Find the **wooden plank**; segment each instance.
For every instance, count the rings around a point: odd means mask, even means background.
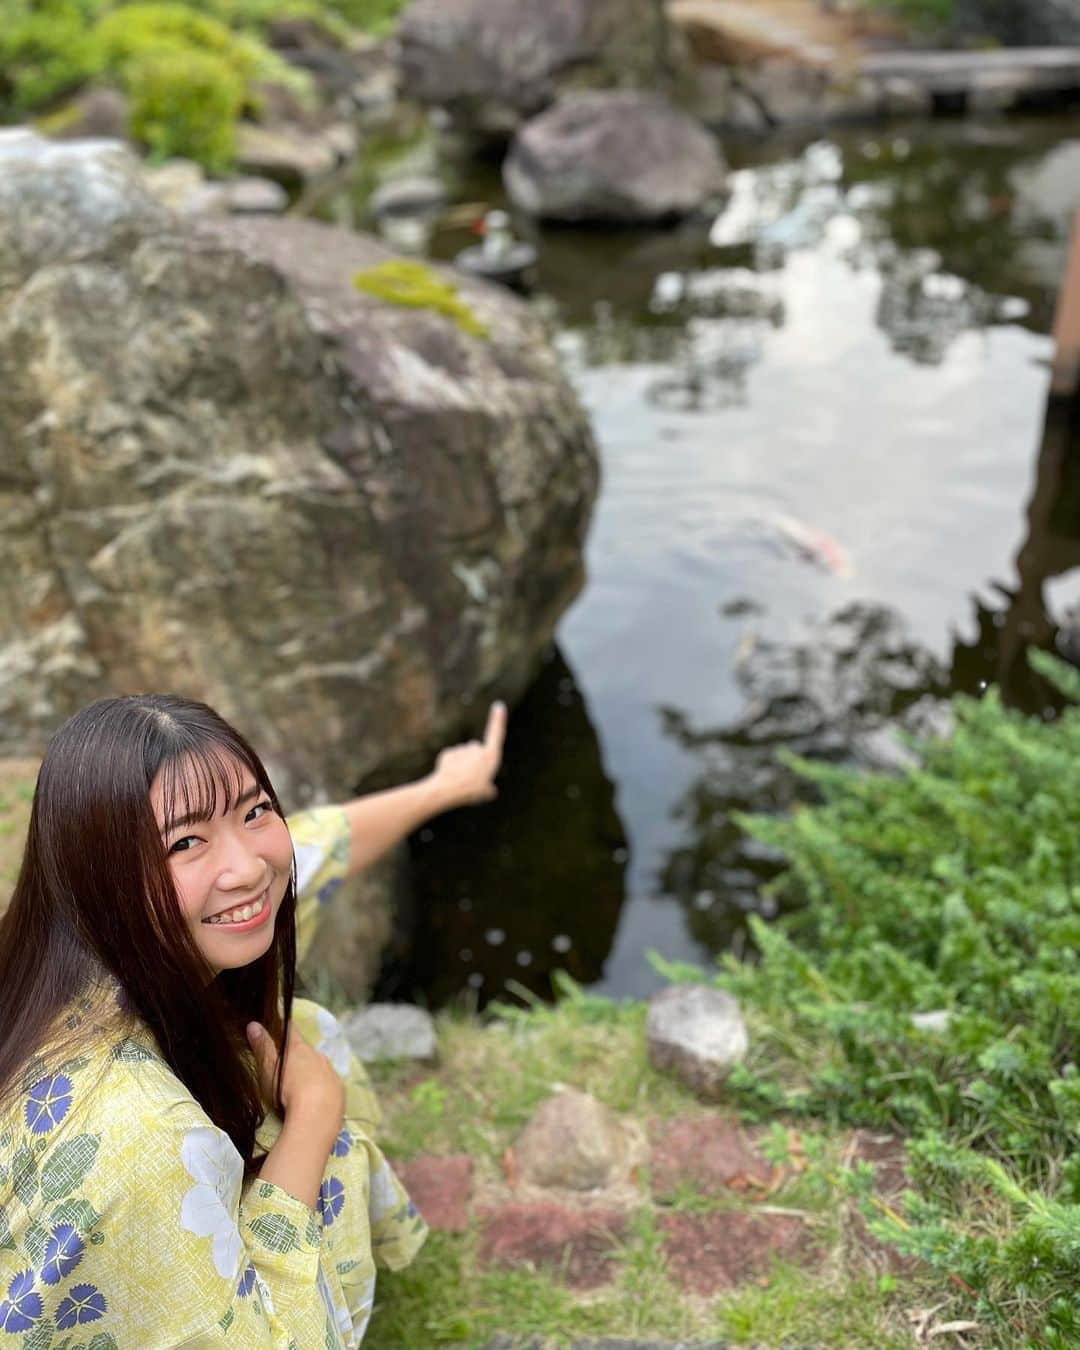
[[[1058,298],[1053,331],[1055,350],[1052,371],[1051,396],[1070,398],[1080,390],[1080,209],[1074,215],[1068,256],[1064,276]]]

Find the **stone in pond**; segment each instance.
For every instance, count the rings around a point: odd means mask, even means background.
[[[657,94],[624,90],[571,93],[519,130],[503,167],[504,184],[514,204],[536,217],[569,221],[591,220],[646,224],[685,216],[713,201],[726,183],[726,166],[717,141],[702,125]]]

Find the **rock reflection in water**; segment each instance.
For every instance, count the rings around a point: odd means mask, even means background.
[[[876,605],[852,604],[793,643],[757,636],[751,619],[740,646],[735,675],[746,704],[738,721],[717,729],[695,729],[689,716],[674,708],[660,709],[664,732],[701,763],[701,770],[672,812],[685,827],[686,841],[668,852],[659,873],[661,890],[684,906],[687,931],[708,950],[742,950],[746,941],[745,915],[751,911],[773,918],[773,902],[760,888],[781,869],[782,860],[774,851],[744,834],[731,818],[739,811],[781,811],[812,796],[809,786],[776,756],[780,746],[811,758],[891,769],[907,761],[910,753],[897,734],[898,727],[918,732],[944,731],[947,672],[934,656],[911,641],[899,616]]]
[[[421,998],[436,1007],[471,987],[480,1003],[502,994],[509,978],[548,998],[551,971],[560,967],[584,984],[598,979],[613,940],[623,900],[628,845],[614,802],[614,785],[605,773],[597,739],[575,679],[556,648],[552,649],[537,679],[511,717],[496,802],[441,815],[411,838],[410,851],[416,923],[407,945],[384,972],[379,997]]]

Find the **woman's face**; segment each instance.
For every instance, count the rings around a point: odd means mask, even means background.
[[[247,767],[237,764],[240,794],[208,821],[165,820],[162,776],[159,772],[151,787],[150,800],[163,840],[173,881],[196,945],[215,972],[247,965],[262,956],[273,943],[275,920],[289,882],[293,853],[290,832]],[[183,802],[184,793],[175,794]]]

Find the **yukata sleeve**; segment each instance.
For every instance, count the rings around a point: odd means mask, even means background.
[[[296,935],[298,958],[302,958],[309,948],[317,929],[319,909],[331,901],[347,874],[350,842],[350,830],[344,807],[333,805],[314,808],[290,815],[288,825],[293,840],[297,877]]]
[[[381,1112],[367,1073],[350,1046],[344,1028],[333,1014],[313,1001],[297,997],[292,1006],[297,1031],[328,1058],[346,1084],[345,1124],[328,1162],[331,1170],[337,1158],[348,1158],[355,1177],[357,1167],[367,1196],[367,1227],[375,1266],[396,1271],[410,1264],[428,1236],[428,1227],[375,1140]],[[320,1199],[324,1220],[328,1201],[325,1189]]]
[[[131,1067],[125,1120],[113,1159],[130,1186],[109,1227],[113,1268],[127,1271],[131,1287],[124,1297],[145,1301],[147,1320],[161,1326],[153,1335],[145,1323],[139,1346],[199,1350],[231,1345],[251,1350],[319,1350],[340,1345],[318,1284],[322,1230],[315,1214],[299,1199],[275,1184],[256,1180],[243,1196],[243,1164],[238,1150],[164,1066],[151,1062]]]

